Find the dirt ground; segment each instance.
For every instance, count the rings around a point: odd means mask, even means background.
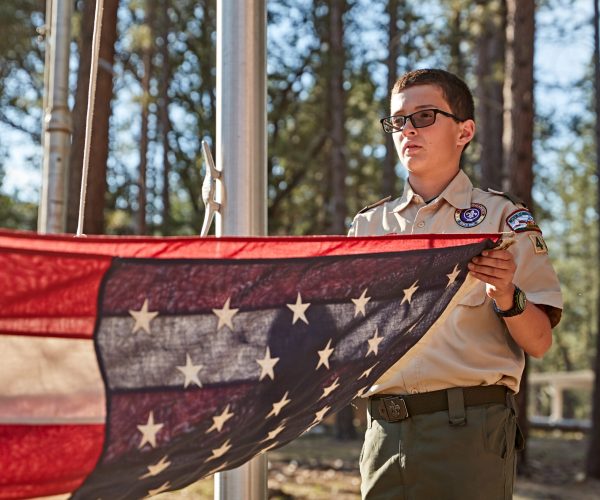
[[[269,473],[268,477],[269,499],[277,500],[298,499],[319,499],[354,500],[359,499],[360,480],[358,470],[358,463],[361,441],[340,442],[324,434],[313,434],[302,437],[282,448],[269,452]],[[529,469],[527,476],[518,476],[514,500],[600,500],[600,481],[585,480],[583,472],[586,443],[584,436],[577,433],[534,433],[528,441]],[[213,500],[213,481],[211,476],[179,492],[160,495],[159,499],[184,499]]]

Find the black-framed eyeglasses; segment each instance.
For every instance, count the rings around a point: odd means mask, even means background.
[[[451,113],[434,108],[417,111],[409,115],[397,115],[386,117],[380,120],[385,133],[393,133],[402,131],[405,126],[407,121],[410,120],[414,128],[422,128],[430,126],[435,123],[437,114],[441,114],[453,119],[458,122],[462,122],[464,120]]]

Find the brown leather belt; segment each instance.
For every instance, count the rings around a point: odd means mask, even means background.
[[[388,422],[397,422],[415,415],[431,413],[448,410],[448,390],[439,390],[425,393],[406,395],[398,395],[378,394],[369,398],[368,408],[372,419],[382,419]],[[512,391],[508,390],[506,386],[496,385],[489,386],[478,386],[462,388],[465,407],[476,406],[488,404],[503,404],[507,406],[512,406]]]

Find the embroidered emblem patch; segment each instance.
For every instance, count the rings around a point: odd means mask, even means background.
[[[541,234],[530,234],[529,237],[533,245],[536,254],[548,254],[548,248]]]
[[[473,203],[471,207],[467,209],[457,209],[455,212],[455,220],[458,225],[462,227],[469,228],[479,225],[485,218],[487,214],[487,210],[485,206],[477,203]]]
[[[541,232],[541,231],[537,224],[536,224],[532,215],[528,210],[521,209],[514,212],[507,217],[506,222],[511,229],[516,232],[530,231],[534,231]]]

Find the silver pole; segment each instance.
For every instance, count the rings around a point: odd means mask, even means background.
[[[217,183],[217,201],[223,205],[221,213],[216,215],[216,235],[258,236],[267,234],[266,175],[267,144],[266,139],[266,0],[217,0],[217,102],[216,157],[217,169],[223,171],[223,181],[227,197],[227,205],[223,204],[221,182]],[[215,500],[258,500],[267,498],[267,462],[265,453],[236,469],[215,475]]]
[[[45,132],[46,128],[45,120],[48,107],[48,98],[50,91],[51,65],[51,55],[53,51],[51,43],[51,30],[50,26],[52,17],[53,7],[53,0],[46,0],[46,9],[44,22],[44,26],[37,30],[41,37],[43,37],[45,45],[44,76],[44,85],[42,99],[43,97],[42,108],[41,139],[43,158],[46,158],[46,136]]]
[[[64,232],[66,227],[66,200],[71,129],[71,115],[68,107],[69,79],[69,65],[71,32],[72,0],[53,0],[51,8],[50,41],[47,47],[50,51],[49,88],[45,112],[43,136],[44,155],[43,164],[42,193],[39,209],[38,228],[39,233],[55,233]]]
[[[267,153],[266,128],[266,0],[217,0],[217,98],[216,153],[217,169],[224,171],[224,181],[228,202],[216,219],[217,235],[236,235],[240,236],[265,235],[267,231],[266,188],[266,165]]]

